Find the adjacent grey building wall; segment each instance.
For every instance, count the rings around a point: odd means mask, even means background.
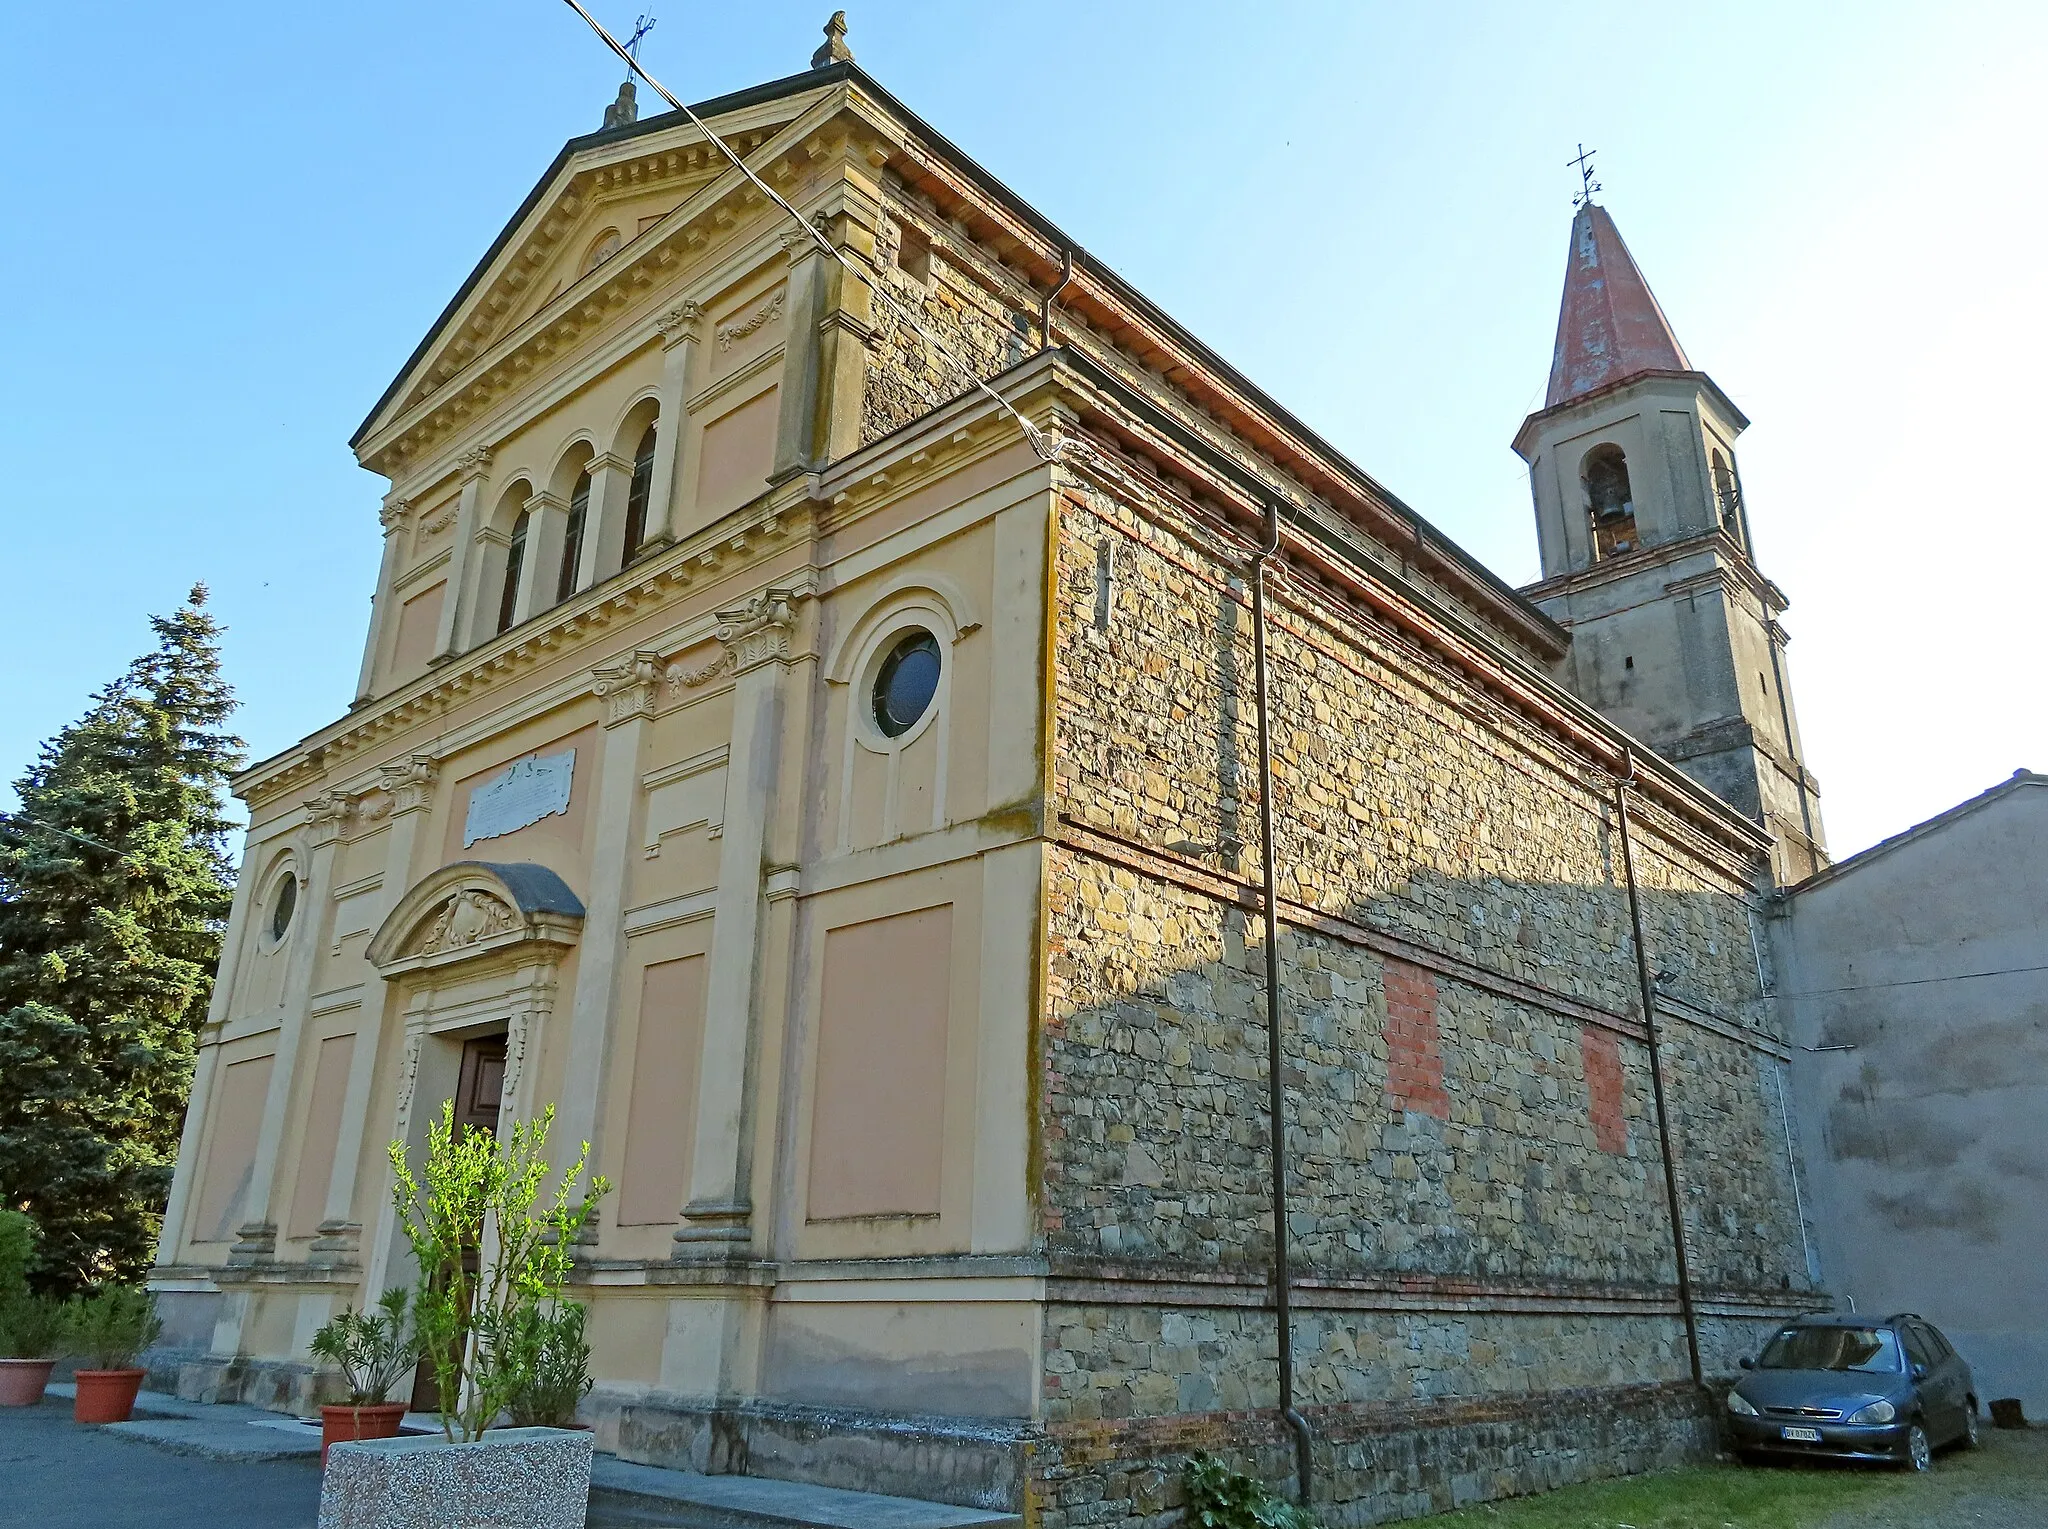
[[[2048,1415],[2048,969],[2048,778],[2022,771],[1997,788],[1790,889],[1771,928],[1781,1007],[1793,1041],[1808,1049],[1795,1052],[1792,1086],[1808,1174],[1808,1210],[1827,1287],[1863,1312],[1918,1311],[1949,1333],[1977,1373],[1981,1400],[2018,1395],[2034,1416]]]

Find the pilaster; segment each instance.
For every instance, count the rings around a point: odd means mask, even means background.
[[[821,269],[822,287],[818,328],[818,386],[811,449],[813,463],[831,462],[849,454],[860,447],[868,356],[867,343],[873,336],[871,289],[834,262],[825,262]],[[828,237],[859,264],[873,265],[877,213],[863,202],[850,201],[830,221]]]
[[[548,490],[528,498],[525,508],[529,516],[512,623],[516,626],[554,605],[567,527],[568,506],[561,498]]]
[[[677,1258],[724,1258],[742,1254],[753,1238],[745,1159],[750,1084],[748,1062],[760,1001],[759,954],[767,841],[776,808],[777,751],[782,724],[781,678],[790,664],[798,594],[788,589],[770,589],[740,606],[721,611],[715,635],[727,651],[734,676],[733,720],[726,775],[727,791],[706,991],[705,1019],[687,1201],[674,1238]]]
[[[373,698],[380,655],[386,643],[385,627],[392,614],[392,592],[405,531],[411,508],[410,502],[402,498],[391,498],[381,507],[379,516],[384,537],[380,569],[354,703],[359,705]]]
[[[565,1144],[589,1141],[593,1172],[603,1150],[602,1092],[608,1075],[621,963],[625,952],[623,918],[640,790],[641,756],[664,666],[658,653],[637,650],[617,662],[592,670],[592,690],[602,703],[603,736],[594,809],[596,821],[584,924],[569,1015],[571,1034],[558,1117]]]
[[[288,932],[292,942],[280,1006],[281,1020],[257,1146],[241,1212],[245,1218],[229,1255],[229,1263],[267,1262],[275,1256],[277,1225],[271,1200],[278,1160],[282,1150],[298,1056],[307,1024],[314,971],[327,924],[335,849],[347,825],[353,803],[339,793],[323,793],[307,800],[298,923]]]
[[[354,1216],[371,1100],[386,1026],[386,994],[379,990],[364,1002],[346,1087],[332,1171],[317,1236],[309,1249],[315,1263],[344,1262],[360,1251],[362,1228]],[[379,924],[409,887],[412,858],[419,832],[425,826],[438,766],[431,755],[419,754],[379,768],[379,787],[389,798],[386,857],[379,888],[376,920]]]
[[[624,537],[627,499],[631,480],[631,462],[608,452],[596,455],[588,464],[591,482],[577,581],[578,590],[590,587],[623,566],[625,560]]]
[[[782,236],[782,246],[790,262],[787,280],[789,315],[779,394],[778,429],[769,480],[775,482],[812,468],[820,363],[819,335],[828,258],[810,233],[792,228]]]
[[[187,1103],[175,1173],[160,1231],[157,1263],[178,1262],[194,1187],[201,1171],[201,1143],[219,1063],[219,1037],[228,1013],[250,922],[256,877],[251,858],[249,835],[245,832],[241,862],[206,1020],[201,1027],[192,1088]]]
[[[683,456],[686,437],[686,402],[688,381],[703,328],[703,314],[699,303],[688,299],[665,313],[660,321],[663,362],[656,426],[657,444],[643,545],[667,545],[677,538],[678,513],[675,499],[682,485],[689,481]],[[626,548],[625,559],[630,561],[639,548]]]
[[[493,453],[487,447],[477,447],[463,454],[456,462],[462,481],[446,591],[434,646],[435,663],[454,657],[464,646],[463,635],[469,628],[468,616],[480,596],[477,587],[484,558],[480,554],[478,543],[483,497]]]

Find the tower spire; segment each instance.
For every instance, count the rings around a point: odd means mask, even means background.
[[[1644,372],[1692,370],[1691,365],[1607,210],[1590,200],[1590,191],[1599,189],[1588,167],[1582,167],[1586,188],[1574,218],[1554,354],[1545,405],[1546,409]]]

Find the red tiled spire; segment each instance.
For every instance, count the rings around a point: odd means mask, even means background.
[[[1606,209],[1588,202],[1574,217],[1559,323],[1545,407],[1550,408],[1607,385],[1647,371],[1688,371],[1693,369]]]

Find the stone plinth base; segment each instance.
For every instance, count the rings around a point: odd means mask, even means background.
[[[318,1529],[544,1529],[581,1529],[586,1519],[593,1448],[588,1432],[531,1428],[493,1430],[477,1443],[450,1444],[441,1439],[410,1437],[336,1444],[330,1449],[324,1476]]]

